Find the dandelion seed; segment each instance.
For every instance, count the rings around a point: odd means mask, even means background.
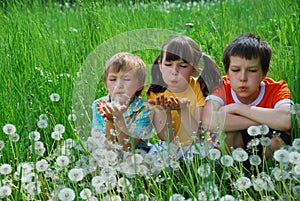
[[[30,194],[32,196],[39,195],[41,193],[41,189],[40,186],[41,188],[41,183],[39,182],[29,182],[26,186],[26,190],[28,194]]]
[[[58,102],[60,99],[60,95],[56,93],[52,93],[50,96],[50,100],[53,102]]]
[[[65,126],[61,124],[57,124],[56,126],[55,124],[54,131],[61,133],[59,134],[63,134],[65,131]]]
[[[92,198],[92,193],[90,189],[86,188],[85,188],[83,189],[82,189],[80,193],[80,197],[84,200],[90,200],[91,196]]]
[[[300,153],[296,151],[293,151],[289,153],[289,155],[290,163],[295,164],[300,164]]]
[[[138,201],[149,201],[149,197],[145,194],[142,194],[142,193],[138,195],[137,200]]]
[[[271,142],[271,139],[268,137],[266,137],[262,136],[264,137],[260,138],[261,145],[264,147],[266,147],[270,146]]]
[[[131,162],[135,164],[141,164],[143,161],[143,156],[142,156],[139,154],[133,154],[131,157]]]
[[[292,189],[293,195],[297,198],[299,198],[300,196],[300,185],[299,185],[292,187]]]
[[[3,128],[3,132],[8,135],[12,134],[16,132],[16,127],[12,124],[5,124]]]
[[[170,196],[169,201],[185,201],[185,197],[183,195],[179,194],[174,194]]]
[[[300,176],[300,164],[294,166],[294,171],[295,175]]]
[[[65,188],[61,190],[60,191],[58,194],[58,198],[62,201],[73,201],[75,198],[75,194],[73,189],[69,188]]]
[[[254,189],[254,190],[259,192],[264,190],[265,188],[265,184],[264,180],[263,180],[260,178],[256,178],[252,180],[252,185]]]
[[[51,134],[51,138],[57,141],[58,141],[62,139],[62,134],[61,133],[57,131],[53,131]]]
[[[227,166],[225,167],[229,167],[233,166],[233,158],[229,155],[226,155],[222,156],[220,160],[222,165]]]
[[[220,150],[213,148],[214,149],[210,149],[208,154],[208,158],[211,160],[217,160],[221,157],[221,153]]]
[[[68,120],[71,121],[76,121],[77,117],[75,114],[69,114],[68,116]]]
[[[57,157],[56,162],[56,164],[60,167],[64,167],[69,165],[70,161],[69,157],[62,155],[64,156],[61,156]]]
[[[83,171],[81,168],[74,168],[70,170],[68,174],[69,179],[72,181],[77,182],[82,180],[84,176]]]
[[[49,166],[49,165],[48,161],[44,159],[42,159],[36,162],[36,168],[37,172],[43,172],[47,170]]]
[[[293,142],[292,145],[296,150],[300,150],[300,138],[296,138],[296,140],[295,138]]]
[[[5,146],[5,144],[1,139],[0,141],[0,151],[2,151]]]
[[[101,175],[108,178],[110,176],[114,176],[116,174],[116,170],[114,168],[110,167],[105,167],[101,169]]]
[[[232,153],[232,156],[235,161],[239,162],[243,162],[247,160],[248,158],[248,154],[245,150],[241,148],[239,148],[235,149]]]
[[[95,186],[103,185],[101,184],[105,183],[106,179],[105,178],[107,177],[99,176],[95,176],[94,178],[93,176],[91,183],[92,181],[92,186],[97,187]]]
[[[240,177],[235,183],[235,185],[239,191],[243,191],[251,187],[251,180],[249,178],[245,177]]]
[[[289,162],[290,158],[289,160],[289,153],[288,151],[283,149],[280,149],[275,151],[273,156],[275,160],[281,163],[285,163]]]
[[[118,195],[106,195],[103,200],[104,201],[122,201],[122,198]]]
[[[3,175],[7,175],[11,173],[12,171],[12,166],[9,164],[4,164],[0,166],[0,174]]]
[[[231,195],[228,195],[228,194],[220,198],[220,201],[235,201],[238,200]]]
[[[47,120],[42,120],[44,119],[40,120],[37,122],[37,124],[38,128],[42,128],[40,129],[47,128],[48,127],[48,123]]]
[[[39,116],[39,120],[42,120],[47,121],[48,119],[47,115],[46,114],[42,114]]]
[[[104,183],[100,183],[95,186],[94,185],[95,190],[99,195],[100,193],[100,195],[105,193],[109,190],[107,184],[106,186],[106,182],[102,182]]]
[[[29,139],[34,141],[38,141],[40,138],[40,133],[36,131],[33,131],[29,133]]]
[[[260,127],[256,126],[250,126],[249,128],[248,126],[247,133],[251,136],[255,136],[259,135],[261,130],[260,131]]]
[[[267,135],[269,132],[269,127],[266,125],[261,125],[259,126],[260,130],[260,134],[265,135]]]
[[[260,165],[262,161],[260,157],[261,156],[255,155],[251,155],[249,158],[250,164],[254,166],[259,166]]]
[[[205,178],[207,178],[210,174],[211,172],[210,165],[206,163],[204,164],[203,164],[199,167],[197,171],[200,176],[200,177]]]
[[[8,185],[4,185],[0,187],[0,198],[4,198],[11,195],[12,191],[11,187]]]
[[[20,138],[20,135],[16,133],[11,134],[9,136],[9,140],[12,142],[18,142]]]

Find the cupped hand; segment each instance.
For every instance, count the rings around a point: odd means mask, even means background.
[[[118,117],[122,116],[124,112],[124,111],[128,108],[124,105],[115,104],[114,102],[107,103],[106,101],[99,101],[97,104],[97,108],[102,117],[111,120],[114,118],[112,117]]]

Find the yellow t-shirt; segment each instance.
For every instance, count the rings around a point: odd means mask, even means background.
[[[165,91],[161,93],[155,93],[151,92],[150,95],[147,95],[147,99],[154,99],[161,94],[163,94],[167,97],[169,98],[171,96],[181,98],[188,98],[190,101],[190,113],[194,116],[195,109],[198,107],[203,107],[205,102],[205,98],[201,90],[200,85],[196,78],[192,77],[190,77],[189,82],[189,86],[184,92],[178,93],[173,93],[168,90]],[[185,130],[183,125],[181,125],[181,120],[178,111],[172,110],[171,112],[172,118],[172,122],[173,122],[172,126],[174,130],[174,137],[178,136],[178,138],[179,142],[183,145],[190,145],[191,143],[190,136],[193,134],[188,134]]]

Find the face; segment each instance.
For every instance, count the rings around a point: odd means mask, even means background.
[[[258,97],[260,89],[260,85],[261,81],[265,78],[266,74],[262,71],[262,69],[259,58],[254,58],[249,60],[236,56],[231,56],[230,59],[230,65],[227,74],[228,78],[229,78],[232,89],[236,92],[237,96],[242,103],[247,104],[251,103],[252,102]]]
[[[161,64],[159,61],[159,63],[160,69],[162,73],[162,75],[164,82],[168,85],[168,89],[172,92],[177,93],[182,92],[187,89],[188,85],[189,77],[194,74],[196,70],[193,66],[189,64],[184,62],[183,60],[171,61],[166,61],[164,57]]]
[[[128,104],[133,98],[137,90],[141,89],[142,87],[139,83],[134,69],[130,71],[126,71],[126,72],[121,71],[116,73],[117,72],[109,72],[107,78],[106,83],[105,85],[112,99],[116,101],[121,104],[125,104],[128,105]]]

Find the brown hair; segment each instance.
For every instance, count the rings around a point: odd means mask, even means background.
[[[117,73],[121,71],[125,72],[128,71],[134,70],[138,80],[138,82],[140,86],[144,86],[146,75],[146,65],[141,58],[133,54],[126,52],[122,52],[114,55],[106,62],[104,72],[104,83],[106,83],[109,72],[115,72]],[[138,96],[140,95],[143,89],[142,87],[142,89],[138,90],[135,95]]]

